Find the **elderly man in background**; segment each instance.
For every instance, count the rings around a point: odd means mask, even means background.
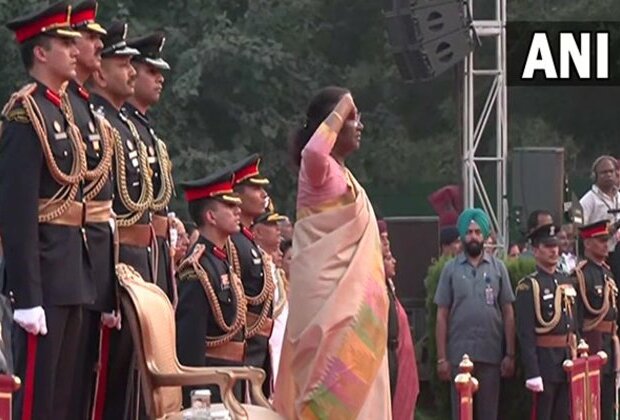
[[[480,387],[475,396],[474,405],[475,420],[497,419],[500,388],[500,378],[513,376],[515,365],[515,324],[512,303],[515,299],[507,270],[502,261],[484,252],[484,242],[492,231],[489,216],[480,209],[466,209],[459,217],[457,225],[464,251],[444,266],[439,281],[434,300],[437,305],[436,339],[437,343],[437,369],[439,378],[446,381],[451,380],[456,376],[459,364],[464,354],[468,354],[474,364],[474,375],[479,381]],[[458,419],[458,403],[456,389],[452,385],[452,419]]]
[[[620,193],[618,187],[618,171],[620,168],[616,159],[612,156],[604,155],[599,157],[593,162],[591,175],[593,183],[591,189],[579,200],[583,211],[583,224],[586,225],[602,220],[608,220],[613,224],[620,220],[620,214],[615,212],[619,210],[620,204]],[[618,234],[612,226],[612,231],[608,243],[609,256],[608,261],[615,279],[620,278],[620,250],[616,250],[618,242]]]

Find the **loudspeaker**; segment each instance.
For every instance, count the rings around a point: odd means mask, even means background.
[[[397,67],[403,78],[407,81],[422,81],[432,79],[462,60],[471,50],[473,45],[469,28],[470,24],[464,13],[465,7],[463,2],[454,0],[386,0],[384,4],[384,14],[386,21],[388,39]]]
[[[393,280],[395,284],[397,295],[405,308],[425,307],[426,291],[424,283],[428,268],[439,255],[439,217],[391,217],[386,219],[392,254],[397,259],[396,276]]]
[[[512,155],[512,194],[513,212],[520,212],[520,232],[526,232],[527,217],[533,210],[546,210],[551,213],[556,224],[562,224],[564,211],[564,183],[565,179],[564,158],[564,148],[543,148],[534,147],[530,148],[514,148]]]

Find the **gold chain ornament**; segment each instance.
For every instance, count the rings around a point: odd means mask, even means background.
[[[536,327],[535,330],[537,334],[547,334],[553,330],[560,322],[562,315],[562,307],[565,306],[569,312],[569,316],[572,316],[570,309],[574,299],[567,290],[568,289],[567,285],[557,285],[554,298],[554,314],[552,318],[549,322],[545,321],[542,315],[540,300],[540,287],[537,280],[532,277],[528,277],[531,281],[534,301],[534,306],[536,318],[541,327]]]
[[[155,212],[163,211],[168,205],[172,196],[174,188],[174,183],[172,175],[172,164],[165,143],[158,138],[154,137],[155,145],[159,161],[161,177],[161,185],[157,195],[153,199],[150,209]]]
[[[114,129],[116,172],[116,183],[122,204],[131,212],[128,214],[122,215],[118,215],[118,226],[124,227],[133,225],[141,218],[145,211],[149,209],[152,201],[153,187],[149,174],[150,169],[148,162],[148,157],[146,147],[142,142],[137,134],[135,127],[131,122],[127,120],[128,125],[136,142],[141,178],[141,188],[140,195],[137,201],[132,200],[127,187],[127,178],[124,146],[120,134],[117,129]]]
[[[67,117],[68,129],[68,137],[71,146],[73,157],[72,167],[69,173],[64,173],[58,166],[48,141],[45,120],[41,111],[32,95],[36,89],[36,83],[30,83],[11,95],[1,112],[5,119],[18,102],[20,101],[41,144],[43,155],[52,178],[61,186],[54,196],[46,200],[46,204],[39,209],[38,223],[46,223],[59,217],[66,212],[72,201],[76,198],[79,188],[79,184],[83,181],[87,168],[85,151],[81,142],[75,135],[77,129]],[[0,125],[0,134],[3,129]],[[50,208],[54,210],[44,210]]]
[[[605,273],[604,278],[603,301],[600,309],[595,309],[591,304],[587,296],[587,291],[585,278],[582,269],[585,264],[584,260],[584,264],[580,264],[575,270],[579,290],[584,306],[588,312],[595,316],[593,319],[588,319],[584,320],[583,331],[588,332],[594,330],[606,316],[610,308],[611,307],[615,308],[616,302],[617,289]]]
[[[272,276],[271,270],[266,270],[266,256],[262,250],[259,250],[262,262],[264,283],[263,288],[257,296],[251,297],[246,295],[247,304],[253,306],[258,306],[262,305],[261,311],[256,321],[252,326],[248,325],[246,329],[246,337],[250,338],[256,335],[266,323],[269,317],[273,300],[275,287]],[[237,249],[231,239],[229,238],[227,242],[227,247],[233,271],[241,278],[241,267]]]
[[[243,288],[239,279],[232,270],[229,270],[231,290],[236,301],[236,313],[234,321],[229,325],[225,321],[219,300],[207,273],[200,263],[200,259],[206,250],[206,247],[202,244],[197,244],[194,249],[191,255],[181,263],[178,270],[180,280],[186,281],[192,278],[196,278],[200,281],[208,300],[217,325],[225,333],[219,336],[206,336],[206,347],[216,347],[229,342],[233,340],[234,336],[243,330],[246,322],[246,317],[247,305]]]
[[[99,162],[96,167],[90,170],[86,170],[84,177],[85,180],[90,181],[84,188],[84,200],[89,201],[96,197],[108,180],[111,173],[113,149],[113,138],[112,129],[109,123],[102,117],[95,114],[93,117],[102,141],[103,154]],[[77,127],[71,105],[67,93],[62,96],[62,105],[68,120]],[[75,135],[81,141],[86,151],[86,146],[80,131],[77,129]]]

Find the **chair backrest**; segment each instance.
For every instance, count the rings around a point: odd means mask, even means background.
[[[146,405],[147,414],[151,417],[160,418],[167,414],[179,411],[182,407],[182,400],[181,387],[155,387],[152,380],[152,373],[163,373],[170,374],[179,372],[179,364],[176,351],[176,337],[174,313],[173,308],[164,292],[156,285],[144,281],[136,270],[125,264],[117,264],[116,269],[117,275],[122,286],[121,295],[121,300],[123,307],[123,322],[127,322],[131,330],[141,375],[141,384]]]

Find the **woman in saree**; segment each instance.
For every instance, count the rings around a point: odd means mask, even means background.
[[[305,124],[294,136],[293,156],[299,167],[297,206],[297,222],[295,226],[290,274],[289,313],[274,400],[275,409],[288,419],[391,419],[390,394],[386,345],[387,335],[388,297],[386,292],[381,244],[373,208],[364,190],[345,166],[345,159],[359,148],[363,126],[351,94],[345,88],[329,87],[320,91],[311,102],[307,111]]]

